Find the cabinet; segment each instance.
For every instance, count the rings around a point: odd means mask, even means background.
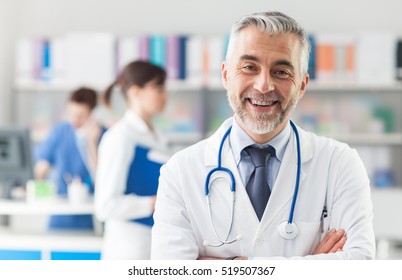
[[[390,85],[334,84],[330,85],[311,83],[305,95],[294,113],[293,119],[302,127],[318,134],[330,137],[346,143],[357,149],[368,171],[372,186],[381,187],[391,187],[402,186],[402,115],[402,83],[397,83]]]

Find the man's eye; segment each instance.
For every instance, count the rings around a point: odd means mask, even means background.
[[[277,70],[273,72],[275,73],[274,74],[277,76],[282,77],[286,77],[290,75],[287,71],[281,70]]]
[[[244,68],[242,69],[249,70],[255,70],[255,67],[251,65],[246,65],[242,67]]]

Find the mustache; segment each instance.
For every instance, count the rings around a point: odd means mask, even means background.
[[[263,93],[253,90],[248,90],[243,94],[241,98],[244,102],[245,99],[253,99],[265,102],[277,101],[281,101],[281,99],[278,94],[277,95],[274,91],[267,93]]]

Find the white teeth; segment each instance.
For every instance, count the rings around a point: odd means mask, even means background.
[[[264,106],[270,106],[278,100],[264,101],[255,100],[252,99],[250,100],[253,105]]]

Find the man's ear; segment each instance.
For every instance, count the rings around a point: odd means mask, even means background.
[[[225,60],[223,63],[222,61],[221,67],[222,83],[225,89],[227,89],[227,64]]]
[[[307,88],[307,84],[309,83],[309,76],[307,73],[302,80],[302,81],[299,93],[299,98],[303,97],[305,93]]]

